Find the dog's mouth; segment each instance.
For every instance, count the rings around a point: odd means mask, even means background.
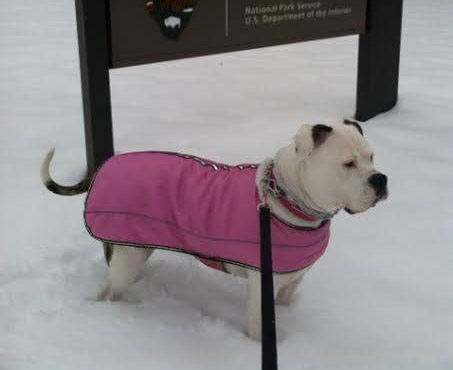
[[[384,194],[377,196],[376,197],[373,202],[370,206],[369,208],[374,208],[378,203],[387,199],[388,198],[388,194],[387,190]],[[353,215],[357,214],[358,213],[364,212],[366,210],[362,211],[355,211],[347,207],[344,208],[344,209],[348,214]]]
[[[375,207],[378,203],[387,199],[389,195],[387,190],[381,194],[377,195],[371,207]]]

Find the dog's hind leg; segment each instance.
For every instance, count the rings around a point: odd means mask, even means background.
[[[110,277],[109,282],[105,288],[101,290],[98,296],[98,300],[108,300],[115,301],[121,299],[128,286],[138,280],[143,268],[145,262],[153,252],[154,248],[138,248],[115,245],[111,246],[112,250],[110,261]]]

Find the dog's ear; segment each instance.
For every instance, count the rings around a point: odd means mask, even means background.
[[[296,134],[294,138],[295,149],[299,156],[301,156],[303,160],[310,155],[313,151],[315,149],[324,143],[332,132],[333,128],[329,126],[319,124],[315,125],[303,124]]]
[[[313,126],[308,124],[303,124],[299,129],[293,139],[294,141],[295,150],[300,158],[304,159],[309,156],[314,148],[314,144],[312,138],[312,130]]]
[[[332,127],[320,124],[318,124],[312,127],[312,138],[314,143],[314,147],[316,148],[323,144],[331,133],[333,129]]]

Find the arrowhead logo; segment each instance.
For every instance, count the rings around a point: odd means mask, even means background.
[[[169,39],[176,40],[181,34],[189,22],[191,16],[198,4],[200,0],[151,0],[146,3],[146,8],[156,21],[164,35]]]

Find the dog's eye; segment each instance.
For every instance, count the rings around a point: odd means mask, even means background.
[[[355,168],[356,166],[356,162],[354,161],[350,161],[346,162],[342,165],[345,167],[351,169],[351,168]]]
[[[373,164],[374,161],[374,154],[371,154],[370,159]]]

